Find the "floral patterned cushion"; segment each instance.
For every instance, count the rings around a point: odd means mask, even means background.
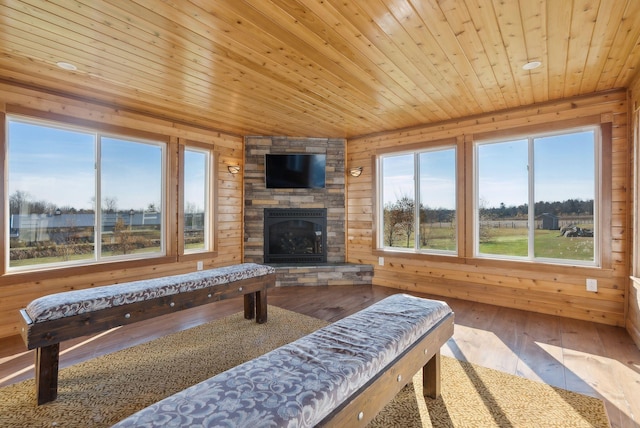
[[[399,294],[387,298],[359,312],[255,359],[242,364],[158,402],[119,422],[116,427],[154,427],[177,426],[204,427],[311,427],[317,424],[452,311],[446,303]]]
[[[160,297],[206,288],[212,286],[260,276],[276,272],[273,267],[251,263],[247,263],[171,276],[79,290],[65,292],[49,295],[33,300],[26,308],[26,312],[33,322],[37,323],[81,314],[111,307],[124,305]]]

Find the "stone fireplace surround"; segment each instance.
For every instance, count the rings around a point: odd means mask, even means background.
[[[276,265],[278,286],[291,285],[366,284],[371,284],[373,273],[373,266],[367,265],[345,264],[346,235],[345,230],[345,139],[271,137],[245,137],[244,191],[244,262],[264,263],[264,208],[274,209],[291,208],[326,208],[327,254],[327,263],[319,264],[312,263]],[[264,167],[264,158],[267,153],[279,154],[292,153],[326,154],[326,186],[322,189],[269,189],[265,187]]]

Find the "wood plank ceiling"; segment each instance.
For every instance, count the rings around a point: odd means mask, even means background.
[[[0,0],[0,82],[38,87],[240,135],[270,135],[328,137],[352,137],[501,110],[598,91],[628,87],[640,68],[640,0],[627,0],[167,0]],[[529,61],[540,61],[542,66],[529,72],[521,67]],[[68,71],[55,66],[60,61],[76,65],[77,71]]]

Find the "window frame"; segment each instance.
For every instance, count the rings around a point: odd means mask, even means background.
[[[2,116],[4,132],[2,142],[5,147],[2,151],[3,163],[2,174],[6,183],[8,183],[9,122],[13,121],[75,132],[80,132],[94,135],[95,161],[95,199],[99,198],[101,177],[99,165],[101,138],[112,138],[134,143],[153,145],[161,150],[160,192],[161,218],[161,238],[160,251],[118,256],[97,257],[102,250],[94,248],[93,255],[90,259],[78,261],[34,265],[26,267],[10,267],[10,242],[7,235],[10,220],[8,199],[9,195],[6,188],[2,204],[3,227],[2,234],[4,242],[3,249],[2,275],[33,274],[52,271],[79,272],[85,271],[89,266],[96,267],[96,271],[112,269],[122,266],[144,266],[163,262],[171,259],[170,225],[167,220],[171,217],[169,200],[170,194],[168,183],[169,177],[170,142],[167,136],[116,126],[111,126],[96,122],[71,118],[57,114],[45,113],[23,108],[8,109]],[[95,206],[94,237],[101,237],[102,200],[99,208]]]
[[[216,257],[218,253],[218,242],[217,244],[218,231],[217,227],[218,223],[217,207],[218,179],[217,181],[219,167],[218,162],[219,154],[213,145],[205,143],[183,139],[179,139],[177,162],[178,178],[177,229],[177,256],[179,261],[202,261],[203,259]],[[208,202],[205,208],[208,212],[208,217],[205,213],[205,221],[208,225],[208,230],[205,239],[209,243],[208,248],[197,251],[185,251],[184,234],[185,215],[184,204],[184,195],[185,191],[184,180],[184,163],[186,150],[190,150],[208,153],[208,165],[209,165],[207,189]]]
[[[527,126],[514,129],[496,131],[473,135],[469,142],[469,150],[472,182],[470,200],[470,208],[473,214],[469,218],[468,228],[471,233],[468,240],[471,244],[469,250],[469,257],[490,263],[501,262],[510,262],[530,264],[548,264],[567,267],[610,269],[611,265],[611,258],[606,256],[611,251],[603,251],[603,244],[611,241],[611,230],[605,225],[610,224],[611,212],[611,161],[612,124],[609,120],[611,115],[594,116],[562,121],[543,126],[537,125]],[[594,129],[594,192],[594,261],[588,261],[534,257],[530,257],[530,250],[527,257],[484,254],[479,254],[478,183],[477,145],[495,142],[505,142],[520,139],[537,138],[579,132],[586,129]],[[532,197],[532,174],[528,173],[528,199],[529,208],[528,221],[536,222],[533,213],[536,207],[529,202]],[[534,231],[529,231],[528,241]],[[530,249],[534,243],[529,242]]]
[[[374,247],[374,253],[381,255],[386,253],[393,254],[399,254],[410,257],[414,256],[427,257],[443,257],[450,258],[459,256],[461,249],[461,241],[464,234],[461,228],[461,222],[464,221],[464,215],[460,212],[463,205],[461,197],[462,175],[464,169],[461,164],[464,154],[462,139],[458,138],[445,139],[409,145],[401,148],[377,151],[373,159],[375,175],[375,211],[373,237]],[[453,150],[454,154],[455,200],[455,209],[456,223],[455,234],[456,250],[420,249],[419,244],[420,216],[420,154],[439,151],[441,150]],[[413,195],[414,201],[414,244],[413,248],[386,246],[384,240],[384,222],[383,179],[382,160],[386,157],[405,155],[406,154],[413,154],[414,191]]]
[[[562,119],[541,124],[517,125],[505,128],[462,134],[452,137],[415,144],[398,145],[393,148],[379,148],[371,155],[373,207],[371,229],[371,254],[379,258],[401,256],[408,260],[454,263],[464,265],[470,263],[479,266],[498,268],[509,266],[534,271],[547,263],[541,261],[513,260],[474,257],[474,247],[473,188],[475,184],[473,159],[474,141],[494,139],[509,139],[529,133],[539,133],[543,130],[548,131],[558,131],[592,125],[600,127],[600,172],[598,180],[600,198],[599,205],[599,224],[598,245],[600,250],[598,266],[555,264],[556,268],[568,273],[578,271],[591,275],[594,269],[603,270],[613,269],[612,221],[613,208],[612,195],[612,175],[613,113],[604,113],[594,115]],[[457,154],[458,218],[458,256],[454,257],[420,253],[392,251],[379,246],[381,227],[379,190],[380,186],[380,166],[378,160],[378,155],[427,147],[433,144],[440,145],[453,140],[458,146]],[[384,259],[379,259],[378,263],[384,263]]]

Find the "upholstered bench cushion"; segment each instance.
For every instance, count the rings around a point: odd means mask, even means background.
[[[193,386],[148,407],[118,423],[116,427],[175,427],[179,426],[268,427],[309,427],[317,424],[425,334],[452,311],[446,303],[399,294],[387,298],[363,310],[291,343]]]
[[[184,274],[79,290],[65,292],[49,295],[33,300],[26,308],[27,314],[34,323],[62,318],[108,308],[175,294],[197,290],[217,285],[260,276],[276,272],[273,267],[251,263],[246,263],[225,267],[200,271]]]

